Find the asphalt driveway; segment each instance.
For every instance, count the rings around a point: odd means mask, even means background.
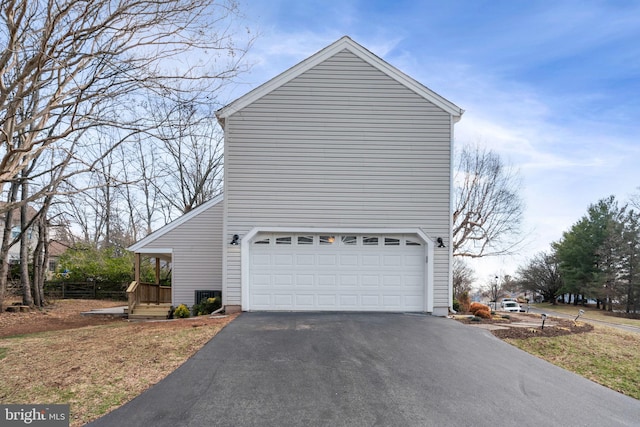
[[[407,314],[267,313],[243,313],[187,362],[168,377],[132,401],[95,422],[91,426],[197,427],[202,426],[445,426],[640,426],[640,401],[619,394],[527,354],[495,338],[486,331],[466,326],[449,319]]]

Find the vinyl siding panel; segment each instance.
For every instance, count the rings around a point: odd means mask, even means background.
[[[189,306],[194,305],[195,290],[222,290],[222,258],[223,203],[218,203],[202,212],[148,244],[146,248],[172,248],[172,295],[174,305],[185,304]]]
[[[326,60],[226,118],[225,129],[226,202],[228,211],[226,239],[235,234],[243,235],[256,226],[287,227],[420,227],[428,236],[448,238],[450,225],[451,115],[346,50]],[[435,305],[448,305],[448,253],[441,249],[435,253]],[[226,285],[228,296],[238,294],[238,301],[228,299],[227,304],[240,304],[240,267],[234,254],[228,253]]]

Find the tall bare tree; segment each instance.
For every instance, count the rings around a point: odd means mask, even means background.
[[[462,258],[457,257],[453,259],[453,292],[454,298],[457,298],[465,292],[470,293],[472,285],[475,279],[473,270]]]
[[[453,256],[474,258],[511,253],[522,241],[520,237],[524,205],[519,193],[521,182],[517,172],[504,164],[498,153],[476,146],[464,146],[458,155],[454,180],[455,202],[453,217]]]
[[[107,0],[7,0],[0,4],[0,194],[12,194],[14,188],[26,186],[22,197],[10,197],[0,207],[0,214],[10,212],[28,203],[55,206],[61,205],[48,198],[57,194],[78,193],[91,186],[90,179],[81,177],[83,173],[91,173],[103,158],[120,146],[143,134],[149,136],[155,125],[141,108],[149,98],[180,99],[188,98],[193,105],[209,105],[215,102],[217,90],[244,69],[244,54],[253,41],[253,35],[236,33],[234,20],[240,17],[236,0],[141,0],[137,1]],[[4,237],[0,253],[1,271],[6,271],[6,248],[16,240]],[[67,159],[59,162],[44,162],[40,157],[49,150],[50,158]],[[0,305],[5,284],[0,281]],[[114,173],[109,176],[109,183],[120,177]],[[46,231],[46,217],[42,217],[42,229]]]
[[[164,205],[180,214],[185,213],[220,193],[222,189],[223,165],[223,138],[221,130],[212,118],[214,114],[212,110],[200,108],[190,100],[173,100],[161,99],[152,104],[151,116],[157,123],[155,134],[157,142],[156,149],[160,155],[164,174],[160,180],[154,179],[151,183],[155,188],[156,193],[162,197]]]
[[[239,13],[235,0],[149,0],[129,1],[93,0],[6,0],[0,7],[0,154],[0,192],[28,166],[32,159],[48,147],[68,140],[74,133],[101,126],[115,126],[133,133],[147,131],[149,124],[141,117],[126,113],[122,106],[135,104],[141,91],[166,95],[179,86],[178,81],[189,81],[188,90],[196,90],[211,102],[215,90],[239,72],[245,50],[234,42],[228,21]],[[42,193],[34,192],[27,201],[41,197]]]
[[[517,281],[523,290],[532,292],[534,296],[538,294],[542,295],[545,301],[551,301],[555,306],[557,297],[562,289],[563,283],[560,272],[558,260],[554,253],[540,252],[530,259],[527,264],[518,268],[517,275]]]

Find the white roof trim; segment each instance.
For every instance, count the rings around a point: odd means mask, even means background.
[[[345,35],[337,41],[253,90],[217,111],[216,115],[220,123],[224,126],[224,119],[242,109],[322,62],[343,50],[348,50],[379,70],[455,117],[456,122],[465,111],[383,60]]]
[[[172,254],[173,252],[173,248],[141,248],[136,251],[137,253],[146,254]]]
[[[175,220],[155,231],[127,248],[129,251],[141,253],[149,253],[166,252],[168,249],[159,249],[151,248],[145,249],[145,246],[151,243],[160,237],[163,236],[170,231],[181,225],[203,212],[216,205],[223,200],[223,195],[220,195],[202,204]]]

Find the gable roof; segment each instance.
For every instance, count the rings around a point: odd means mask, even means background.
[[[146,246],[181,225],[188,221],[192,218],[202,213],[221,202],[223,199],[223,195],[220,195],[198,206],[192,210],[173,221],[165,225],[127,248],[127,250],[134,252],[138,252]]]
[[[215,113],[222,127],[226,118],[294,79],[305,72],[341,51],[348,50],[375,68],[384,73],[420,96],[431,102],[453,116],[454,120],[458,121],[464,112],[462,109],[380,58],[348,37],[344,36],[332,44],[265,83],[220,109]]]

